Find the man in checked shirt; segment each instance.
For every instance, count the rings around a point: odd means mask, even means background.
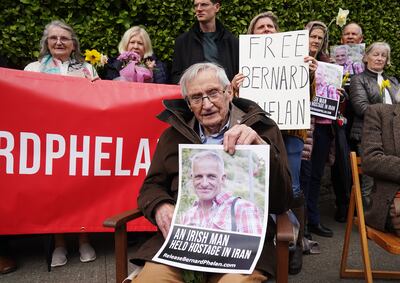
[[[256,205],[249,201],[233,196],[230,192],[222,190],[226,179],[225,167],[222,157],[215,152],[207,150],[197,153],[192,157],[191,176],[195,193],[198,199],[193,204],[193,205],[182,217],[181,224],[204,228],[216,229],[246,233],[257,235],[261,235],[262,231],[263,218],[260,210]]]

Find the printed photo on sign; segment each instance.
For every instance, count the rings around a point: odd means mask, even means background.
[[[336,118],[339,105],[340,96],[337,90],[341,87],[343,72],[343,67],[335,64],[331,64],[322,62],[318,62],[318,67],[315,74],[316,78],[316,96],[311,103],[311,112],[313,115],[330,119],[335,120]]]
[[[337,65],[343,66],[343,74],[353,75],[358,74],[363,72],[365,68],[364,64],[362,61],[365,51],[365,44],[352,44],[350,45],[339,45],[331,47],[331,57]]]
[[[152,260],[180,268],[200,271],[222,273],[239,273],[250,274],[254,269],[262,250],[266,231],[268,215],[269,154],[269,145],[258,145],[236,146],[236,151],[233,156],[225,152],[222,145],[190,145],[179,145],[179,161],[180,167],[178,200],[176,205],[172,223],[168,236],[163,246]]]
[[[308,50],[309,32],[305,30],[287,32],[263,35],[240,35],[239,40],[239,61],[240,67],[239,72],[243,74],[245,78],[239,91],[239,96],[245,98],[252,100],[259,104],[264,110],[270,114],[272,119],[276,122],[280,129],[308,129],[310,126],[310,109],[309,68],[308,64],[304,62],[304,57],[308,55]]]

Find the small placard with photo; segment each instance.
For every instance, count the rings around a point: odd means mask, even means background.
[[[311,114],[317,116],[334,120],[336,120],[339,104],[340,96],[337,90],[341,88],[343,72],[343,67],[339,65],[321,62],[318,62],[318,67],[316,71],[315,77],[316,83],[316,95],[311,104]]]

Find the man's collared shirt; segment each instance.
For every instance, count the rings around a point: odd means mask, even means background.
[[[201,125],[199,124],[198,123],[199,129],[199,134],[202,144],[222,144],[223,142],[224,134],[229,128],[230,119],[228,119],[228,122],[222,127],[221,131],[215,134],[209,135],[210,136],[205,135],[205,134]]]
[[[215,197],[211,208],[207,210],[201,208],[198,201],[195,202],[192,208],[182,215],[181,222],[182,225],[188,225],[197,227],[215,229],[228,231],[232,231],[233,220],[236,222],[237,232],[253,234],[254,235],[261,235],[263,226],[263,220],[262,213],[256,205],[249,201],[234,197],[230,192],[222,192]],[[232,219],[232,207],[235,199],[237,199],[234,205],[234,219]]]

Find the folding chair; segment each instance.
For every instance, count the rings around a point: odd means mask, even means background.
[[[127,276],[127,265],[128,261],[127,254],[127,223],[144,215],[137,209],[133,209],[128,211],[127,211],[109,218],[104,221],[103,226],[112,228],[114,229],[115,247],[116,280],[119,283],[123,281]],[[289,242],[294,241],[294,237],[293,226],[289,219],[287,213],[283,213],[277,216],[277,234],[276,238],[277,258],[276,283],[288,283],[288,269],[289,247]]]
[[[400,279],[400,271],[372,270],[370,260],[368,246],[368,239],[373,241],[382,248],[393,254],[400,254],[400,238],[393,234],[377,230],[365,224],[364,214],[361,193],[359,176],[362,172],[361,167],[361,159],[357,157],[355,152],[351,152],[350,156],[352,175],[353,184],[350,199],[344,243],[343,247],[340,271],[341,278],[365,278],[366,282],[373,282],[373,278],[388,279]],[[352,230],[353,224],[356,224],[360,236],[360,240],[364,269],[351,269],[347,268],[347,263],[349,248],[350,238]],[[355,211],[358,213],[354,217]]]

